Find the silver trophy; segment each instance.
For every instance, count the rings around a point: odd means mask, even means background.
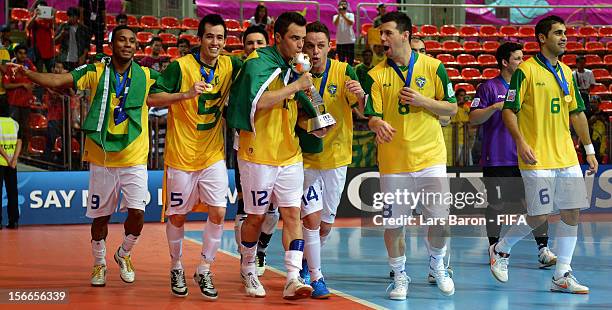
[[[332,115],[326,112],[325,105],[321,96],[314,85],[309,88],[309,90],[305,92],[310,101],[310,102],[316,113],[316,117],[312,118],[307,121],[307,132],[315,131],[324,128],[332,126],[337,123]],[[299,74],[303,74],[311,70],[311,66],[309,58],[306,54],[299,53],[292,59],[291,63],[293,70]]]

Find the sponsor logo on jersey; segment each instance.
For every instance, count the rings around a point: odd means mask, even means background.
[[[535,82],[537,83],[534,85],[539,86],[542,87],[547,85],[543,82]]]
[[[453,88],[452,83],[449,82],[447,85],[447,92],[449,97],[451,97],[455,96],[455,92]]]
[[[472,108],[477,107],[478,107],[480,103],[480,99],[481,98],[478,97],[474,98],[471,104],[471,106]]]
[[[515,101],[516,94],[516,90],[514,89],[510,89],[512,90],[509,90],[506,97],[506,101],[513,102]]]

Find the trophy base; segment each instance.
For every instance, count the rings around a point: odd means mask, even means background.
[[[336,122],[334,118],[331,114],[327,113],[320,115],[316,117],[309,119],[308,122],[307,126],[308,126],[307,132],[309,133],[320,129],[332,126],[336,124]]]

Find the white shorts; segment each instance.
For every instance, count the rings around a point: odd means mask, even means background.
[[[441,194],[442,198],[450,192],[450,188],[445,165],[435,165],[437,166],[428,167],[416,172],[389,174],[381,174],[380,179],[381,192],[394,194],[399,190],[402,194],[401,199],[403,203],[390,205],[390,215],[386,211],[383,216],[399,219],[411,216],[413,208],[420,208],[425,219],[434,218],[447,218],[450,212],[450,205],[445,203],[445,199],[438,199],[439,196],[431,196],[427,199],[421,195],[416,202],[409,196],[408,204],[404,202],[404,192],[423,195],[427,193]],[[402,225],[386,224],[385,228],[389,229],[404,226]]]
[[[168,167],[166,171],[166,186],[167,200],[166,215],[170,215],[179,214],[183,215],[191,212],[194,206],[201,202],[213,207],[226,207],[227,201],[228,177],[226,165],[223,159],[206,168],[196,171],[185,171]]]
[[[556,210],[567,209],[587,209],[589,206],[585,183],[580,166],[576,165],[569,168],[533,170],[521,170],[521,174],[524,182],[525,192],[525,197],[527,205],[527,214],[533,216],[549,214]]]
[[[129,208],[136,209],[144,211],[147,203],[149,199],[148,194],[148,175],[146,165],[138,165],[134,166],[113,168],[98,166],[94,164],[90,163],[89,191],[86,216],[89,218],[97,218],[112,215],[117,209],[120,192],[122,198],[119,211],[124,212]]]
[[[287,166],[273,166],[254,163],[238,159],[238,163],[240,172],[240,181],[242,186],[243,192],[244,209],[247,214],[256,214],[260,215],[265,214],[268,210],[271,201],[275,207],[299,207],[301,204],[301,199],[303,191],[304,172],[302,162]]]
[[[335,220],[337,210],[345,184],[347,170],[347,166],[343,166],[338,168],[325,170],[309,169],[304,169],[304,188],[302,200],[302,207],[301,214],[302,218],[308,215],[321,210],[321,220],[326,223],[333,224]]]

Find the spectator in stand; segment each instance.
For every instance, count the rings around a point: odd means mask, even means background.
[[[69,88],[61,91],[57,91],[52,89],[47,89],[43,101],[47,104],[48,108],[47,119],[48,119],[47,154],[47,158],[51,160],[52,150],[55,144],[55,140],[59,137],[62,137],[63,129],[63,120],[65,116],[64,114],[66,102],[70,100],[71,97],[75,95],[73,88]],[[59,74],[68,72],[61,62],[55,62],[53,69],[53,73]],[[62,139],[62,150],[65,151],[67,146],[65,139]]]
[[[10,39],[10,26],[6,25],[4,25],[0,27],[0,33],[1,37],[0,39],[0,43],[6,50],[12,43],[12,41]]]
[[[82,24],[87,25],[91,25],[91,34],[95,36],[96,53],[102,53],[103,51],[104,35],[106,31],[106,19],[105,0],[79,0],[79,6],[80,20]]]
[[[36,66],[39,70],[43,70],[43,65],[46,72],[50,72],[53,64],[54,56],[53,27],[53,20],[40,18],[38,15],[38,6],[47,6],[47,1],[36,1],[33,6],[33,15],[26,25],[26,28],[28,32],[29,40],[29,44],[33,50],[34,61]]]
[[[9,106],[10,117],[17,121],[22,131],[26,129],[30,109],[30,105],[34,102],[33,89],[33,84],[24,74],[20,73],[13,74],[13,72],[9,70],[3,75],[3,84],[6,89]],[[14,49],[15,57],[12,62],[22,65],[32,71],[36,71],[36,68],[33,64],[27,57],[27,50],[26,46],[20,44]]]
[[[4,46],[0,45],[0,63],[1,65],[5,65],[6,63],[10,62],[10,55],[8,51]],[[0,107],[4,106],[8,107],[6,92],[5,88],[4,88],[2,83],[2,79],[0,79]],[[1,31],[0,33],[0,42],[1,42],[3,38],[3,34]]]
[[[118,14],[115,18],[115,19],[117,26],[124,25],[128,26],[127,25],[128,21],[127,15],[123,14]],[[113,29],[109,29],[108,38],[108,42],[112,42],[112,31],[114,28]]]
[[[22,147],[21,132],[19,124],[12,119],[8,117],[8,110],[6,105],[0,105],[0,191],[2,191],[2,183],[6,183],[8,223],[7,228],[12,229],[17,229],[19,220],[18,197],[17,174],[17,162]],[[2,229],[2,207],[0,204],[0,229]]]
[[[252,17],[248,20],[251,26],[255,26],[257,25],[263,27],[266,31],[267,32],[271,32],[274,23],[274,19],[272,17],[268,16],[268,11],[266,6],[262,3],[261,3],[256,6],[254,17]]]
[[[355,37],[353,26],[355,19],[354,14],[349,12],[349,3],[345,0],[341,0],[338,4],[338,14],[333,16],[333,22],[336,27],[336,48],[339,59],[339,61],[347,62],[352,67],[354,59]]]
[[[465,104],[466,90],[460,87],[455,93],[458,107],[457,112],[454,116],[452,116],[450,121],[454,126],[447,126],[442,128],[447,151],[447,166],[464,166],[463,160],[464,136],[464,124],[469,122],[469,110],[464,108]],[[454,146],[453,139],[455,126],[457,129],[457,152],[454,154]],[[454,162],[452,161],[454,156]]]
[[[177,42],[177,46],[180,56],[181,57],[186,55],[190,53],[190,48],[191,48],[189,40],[188,40],[185,38],[179,38]]]
[[[584,112],[588,119],[591,115],[591,107],[590,102],[589,93],[591,86],[596,83],[594,75],[592,71],[585,68],[586,63],[586,59],[583,55],[579,55],[576,59],[576,68],[573,73],[574,79],[578,85],[579,91],[584,103],[586,109]]]
[[[362,85],[362,87],[367,79],[367,72],[374,66],[372,63],[373,52],[369,49],[365,49],[362,53],[362,63],[356,66],[355,70],[359,81]]]
[[[152,149],[151,147],[152,166],[157,169],[164,169],[164,153],[165,141],[167,125],[167,121],[168,107],[153,107],[149,109],[149,114],[150,120],[154,123],[151,127],[151,141]]]
[[[381,25],[381,20],[382,16],[386,13],[386,5],[383,3],[379,3],[377,7],[378,15],[374,18],[373,23],[373,27],[377,28],[378,27]]]
[[[411,48],[414,51],[420,54],[426,54],[426,48],[423,40],[419,38],[412,38],[410,42]]]
[[[67,10],[67,14],[69,18],[67,23],[61,24],[56,34],[55,41],[56,44],[61,43],[60,57],[60,61],[64,63],[65,68],[70,71],[81,65],[85,64],[87,53],[89,49],[91,36],[87,27],[79,22],[79,12],[77,8],[72,7]]]
[[[151,48],[151,55],[148,55],[141,59],[139,64],[142,66],[148,67],[157,71],[161,71],[161,64],[163,61],[167,61],[167,57],[160,56],[162,49],[162,42],[161,38],[157,37],[153,37],[150,44]]]
[[[601,99],[597,96],[593,96],[593,104],[591,105],[592,115],[589,120],[589,127],[591,130],[591,135],[592,143],[594,147],[596,159],[600,162],[605,163],[601,160],[607,155],[607,147],[608,143],[607,140],[608,126],[610,126],[608,115],[604,112],[599,109],[599,104],[601,103]],[[583,158],[586,158],[586,155],[583,151]]]

